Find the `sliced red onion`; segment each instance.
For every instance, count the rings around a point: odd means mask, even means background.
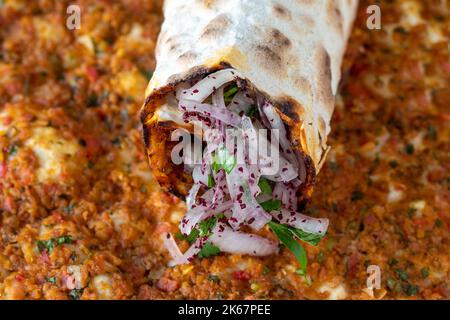
[[[202,166],[204,165],[198,165],[194,167],[193,172],[193,177],[194,183],[199,183],[205,186],[209,185],[208,184],[208,181],[209,171],[205,170],[202,170]]]
[[[224,87],[222,86],[213,92],[212,97],[212,101],[214,106],[220,108],[226,108],[224,98]]]
[[[297,198],[296,194],[298,186],[298,179],[296,179],[291,182],[287,183],[281,182],[277,182],[273,190],[273,197],[276,199],[281,200],[283,207],[290,210],[294,210],[297,206]]]
[[[247,113],[252,106],[254,104],[252,99],[248,97],[246,93],[242,91],[238,91],[240,92],[236,93],[231,101],[228,106],[228,109],[233,112],[241,116],[247,114]]]
[[[161,238],[163,241],[163,243],[171,256],[173,260],[177,260],[181,259],[183,255],[173,237],[171,233],[167,232],[165,232],[161,234]]]
[[[209,75],[195,84],[191,89],[182,90],[179,96],[178,100],[184,100],[184,99],[202,102],[214,92],[218,88],[225,84],[235,80],[238,76],[237,70],[229,69],[224,69]]]
[[[189,83],[180,83],[176,88],[176,99],[179,100],[180,100],[184,91],[189,90],[190,86]]]
[[[325,234],[328,228],[329,220],[324,218],[315,218],[308,216],[302,214],[292,210],[283,209],[271,212],[272,216],[282,224],[285,224],[304,231],[309,233],[320,234]]]
[[[255,230],[259,230],[260,229],[271,220],[271,216],[261,208],[251,191],[248,185],[248,172],[244,165],[237,165],[227,176],[228,189],[230,190],[230,194],[234,203],[231,217],[228,221],[231,226],[236,230],[237,230],[245,223]]]
[[[201,187],[200,183],[199,182],[195,182],[197,183],[194,183],[190,190],[188,195],[186,198],[186,205],[189,211],[192,207],[195,203],[196,201],[197,195]]]
[[[203,247],[206,242],[206,237],[199,237],[191,246],[181,257],[175,258],[168,263],[169,267],[172,267],[177,265],[186,264],[192,262],[195,257],[196,257]]]
[[[278,146],[268,141],[264,135],[259,135],[252,121],[249,117],[243,116],[242,119],[242,128],[244,131],[244,139],[246,139],[249,149],[249,154],[258,154],[258,163],[260,167],[272,167],[274,161],[278,161],[278,170],[276,174],[264,175],[264,176],[273,181],[282,181],[287,182],[297,178],[297,171],[290,162],[288,162],[278,151],[278,159],[274,159],[272,155],[277,154],[276,150]],[[270,155],[267,155],[261,151],[263,145],[270,147]]]
[[[199,113],[207,117],[212,117],[221,121],[226,124],[230,125],[234,127],[240,127],[241,118],[236,114],[232,112],[225,108],[218,108],[213,106],[209,104],[203,104],[195,101],[189,100],[180,100],[179,107],[184,111],[189,113],[194,112]]]
[[[222,222],[218,222],[213,230],[211,235],[208,240],[214,245],[218,247],[221,251],[234,254],[246,254],[254,256],[265,256],[278,253],[278,244],[270,240],[257,235],[235,231]]]
[[[268,102],[263,102],[260,109],[264,114],[268,124],[270,124],[270,128],[277,129],[279,130],[279,142],[283,150],[285,156],[294,167],[298,169],[298,174],[302,183],[306,178],[306,170],[305,165],[303,160],[298,152],[293,150],[292,145],[288,138],[285,126],[281,119],[279,115],[276,111],[273,105]]]
[[[188,210],[184,217],[182,219],[179,225],[180,230],[183,235],[188,236],[199,222],[204,220],[212,216],[212,215],[207,212],[205,207],[203,207],[200,205],[194,205],[196,206],[192,209]]]

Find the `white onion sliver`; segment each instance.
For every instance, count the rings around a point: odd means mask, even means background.
[[[224,98],[224,88],[223,86],[214,91],[212,95],[212,101],[214,106],[220,108],[226,108]]]
[[[301,230],[305,232],[316,234],[320,234],[324,235],[328,228],[329,220],[324,218],[316,218],[304,215],[300,213],[290,210],[283,209],[279,210],[270,212],[274,218],[278,220],[281,224],[285,224],[290,226]]]
[[[201,250],[207,240],[203,237],[199,237],[191,246],[182,256],[172,260],[168,263],[169,267],[172,267],[176,265],[185,264],[190,263]]]
[[[278,244],[270,240],[257,235],[235,231],[222,222],[218,222],[213,230],[212,234],[208,239],[211,243],[219,248],[223,252],[235,254],[246,254],[256,256],[265,256],[278,253]]]
[[[181,259],[183,255],[173,237],[171,233],[167,232],[165,232],[161,234],[161,238],[163,241],[163,243],[171,256],[173,260],[177,260]]]
[[[244,92],[240,91],[236,93],[231,101],[228,106],[228,109],[233,112],[240,115],[247,114],[247,113],[252,106],[253,105],[253,101],[249,98],[248,98]]]
[[[230,125],[234,127],[240,127],[241,118],[236,114],[232,112],[225,108],[218,108],[209,104],[203,104],[195,101],[189,100],[180,100],[179,106],[183,111],[200,113],[208,117],[212,117],[219,120],[224,123]]]
[[[189,89],[181,91],[179,99],[186,99],[195,101],[199,102],[203,102],[214,90],[224,85],[225,84],[235,80],[238,76],[237,71],[230,69],[224,69],[209,75],[203,79],[199,81],[196,85]]]

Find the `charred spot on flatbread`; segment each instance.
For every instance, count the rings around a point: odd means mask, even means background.
[[[209,22],[208,24],[203,31],[200,37],[200,39],[206,39],[206,40],[220,37],[231,25],[232,21],[229,16],[225,14],[221,14]]]
[[[317,92],[316,92],[317,100],[325,105],[329,105],[334,106],[334,97],[331,85],[332,81],[331,64],[331,59],[329,54],[323,46],[319,46],[316,51],[315,62],[317,65],[317,72],[315,75],[315,84]]]
[[[279,18],[287,20],[291,20],[292,19],[291,12],[286,8],[280,4],[276,3],[273,7],[274,14]]]
[[[327,22],[335,28],[337,32],[341,35],[344,33],[343,26],[343,20],[342,13],[339,7],[337,6],[340,4],[334,1],[329,1],[326,10],[327,10],[326,14],[327,18]]]

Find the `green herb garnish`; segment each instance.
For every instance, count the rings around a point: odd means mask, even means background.
[[[230,155],[225,147],[220,147],[214,154],[212,158],[212,167],[215,172],[217,172],[221,169],[224,169],[229,175],[237,163],[235,157]]]
[[[425,267],[421,269],[421,275],[423,279],[427,278],[429,275],[429,268],[427,267]]]
[[[254,117],[256,114],[258,110],[256,106],[251,106],[253,107],[249,107],[251,108],[247,110],[246,115],[246,116],[250,117]]]
[[[202,221],[198,224],[198,226],[200,236],[208,236],[210,235],[212,230],[215,226],[217,222],[217,218],[215,217],[210,218]]]
[[[79,300],[82,294],[84,289],[72,289],[71,291],[70,289],[69,295],[70,299],[75,300]]]
[[[208,187],[210,188],[214,187],[215,183],[214,178],[212,175],[208,175]]]
[[[284,245],[293,253],[299,263],[300,263],[301,269],[305,274],[306,271],[308,261],[306,251],[300,243],[295,240],[294,236],[289,228],[276,222],[270,221],[269,226],[270,228]]]
[[[216,275],[211,274],[209,275],[208,276],[208,280],[209,280],[215,283],[219,283],[220,282],[220,278]]]
[[[435,221],[435,227],[440,228],[444,225],[443,224],[442,219],[441,221],[438,217]]]
[[[272,188],[268,180],[264,178],[260,178],[258,185],[260,189],[262,194],[267,194],[272,195]]]
[[[74,203],[70,203],[67,207],[63,208],[63,211],[66,213],[72,213],[74,209],[76,206],[76,204]]]
[[[433,140],[436,141],[437,139],[437,132],[436,128],[432,125],[430,124],[428,127],[427,133],[428,137],[429,137]]]
[[[288,227],[290,230],[298,239],[315,246],[322,240],[324,236],[323,234],[319,234],[309,233],[299,229],[294,228],[290,228]]]
[[[206,242],[202,248],[198,255],[198,257],[203,258],[207,258],[213,256],[214,256],[220,253],[220,249],[216,246],[210,243],[211,242]]]
[[[46,251],[50,254],[54,248],[63,244],[71,244],[73,241],[71,237],[72,236],[66,235],[64,236],[52,238],[48,240],[38,240],[37,243],[38,250],[41,252]]]
[[[264,202],[260,203],[261,207],[266,211],[269,212],[277,210],[281,208],[281,200],[276,199],[272,199]]]
[[[174,236],[179,240],[186,240],[191,246],[199,236],[208,236],[210,235],[212,230],[216,224],[220,216],[215,216],[217,217],[212,217],[200,222],[198,225],[198,227],[193,229],[190,234],[186,237],[180,232],[179,232]]]
[[[185,240],[190,244],[193,244],[195,240],[196,240],[199,235],[199,233],[200,233],[198,229],[194,228],[191,232],[186,238],[185,236]]]
[[[14,144],[10,146],[8,154],[11,156],[12,156],[16,155],[18,150],[18,146]]]
[[[393,270],[397,273],[397,274],[401,280],[406,281],[408,278],[408,274],[403,270],[399,268],[397,268]]]
[[[239,91],[238,87],[235,85],[230,88],[224,93],[224,99],[226,104],[230,103],[235,94]]]
[[[271,271],[269,267],[265,265],[263,268],[263,275],[267,275]]]
[[[407,296],[413,296],[417,294],[419,290],[419,289],[417,285],[413,285],[408,283],[408,284],[405,285],[403,289]]]
[[[53,284],[56,284],[57,279],[55,278],[57,277],[50,277],[49,279],[48,277],[46,281]]]

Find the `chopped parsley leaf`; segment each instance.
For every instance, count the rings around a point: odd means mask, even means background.
[[[197,230],[196,228],[191,231],[191,232],[185,240],[188,241],[189,244],[192,244],[197,238],[199,234],[198,228]]]
[[[298,239],[315,246],[323,239],[324,235],[325,234],[319,234],[309,233],[302,230],[290,227],[288,227],[295,237],[299,238]]]
[[[215,172],[217,172],[221,169],[224,169],[228,175],[232,171],[236,164],[236,160],[234,156],[231,156],[225,147],[220,147],[214,154],[212,158],[213,162],[212,163],[212,167]]]
[[[264,202],[260,203],[261,207],[266,211],[269,212],[280,209],[281,207],[281,200],[276,199],[272,199]]]
[[[264,178],[260,178],[258,185],[260,189],[262,194],[267,194],[271,195],[272,193],[272,188],[268,180]]]
[[[216,246],[210,243],[211,242],[206,242],[202,248],[198,255],[198,257],[203,258],[207,258],[213,256],[214,256],[220,253],[220,249]]]
[[[217,222],[217,218],[215,217],[210,218],[202,221],[198,224],[198,226],[200,236],[208,236],[210,235],[212,230],[215,226]]]
[[[301,244],[295,240],[294,236],[287,226],[285,226],[272,221],[270,221],[269,226],[270,228],[284,245],[293,253],[297,260],[300,264],[301,269],[300,270],[304,273],[306,273],[307,264],[308,262],[307,255],[305,250]]]
[[[214,179],[212,175],[208,175],[208,187],[210,188],[214,187],[215,183]]]
[[[54,284],[56,284],[57,279],[55,278],[57,277],[49,277],[51,278],[47,278],[47,282]]]
[[[397,273],[397,274],[401,280],[406,281],[408,278],[408,274],[403,270],[399,268],[397,268],[393,270]]]
[[[63,236],[52,238],[48,240],[39,240],[37,241],[37,245],[39,252],[48,251],[46,252],[51,253],[54,248],[63,244],[71,244],[73,241],[70,235],[67,235]]]
[[[208,280],[214,282],[214,283],[218,283],[220,282],[220,278],[216,275],[211,274],[209,275],[208,276]]]
[[[438,140],[437,139],[437,132],[436,128],[432,125],[430,123],[429,127],[428,125],[427,136],[433,140],[434,141]]]
[[[419,289],[417,285],[413,285],[408,283],[408,284],[405,285],[403,289],[407,296],[413,296],[417,294],[419,290]]]
[[[247,109],[246,116],[250,117],[254,117],[258,110],[256,106],[252,106],[248,111]]]
[[[425,268],[422,268],[420,272],[421,272],[421,275],[423,279],[427,278],[429,275],[429,268],[427,267],[423,267]]]
[[[237,93],[239,89],[238,88],[236,85],[233,85],[232,87],[227,90],[224,94],[224,99],[226,104],[230,103],[235,94]]]
[[[83,290],[85,289],[72,289],[71,291],[70,289],[69,296],[71,300],[79,300],[83,293]]]
[[[269,267],[265,265],[263,268],[263,275],[267,275],[271,271]]]

